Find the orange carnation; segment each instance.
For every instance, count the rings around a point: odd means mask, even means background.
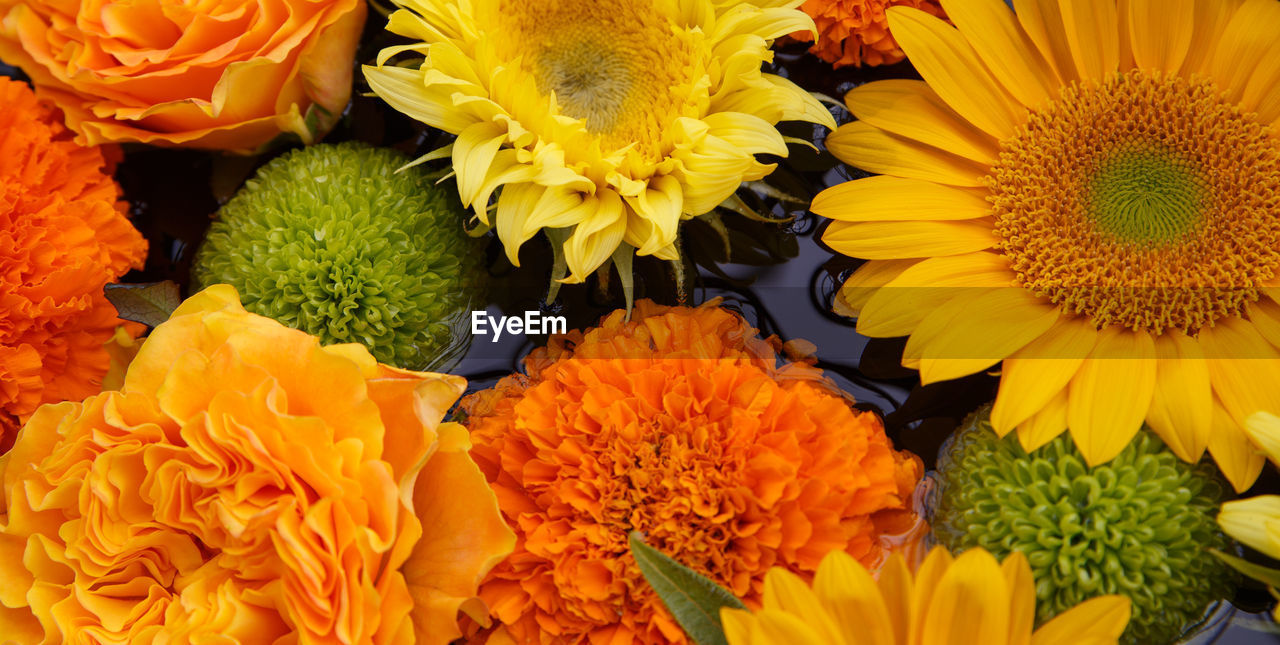
[[[884,532],[904,530],[915,519],[905,507],[922,471],[918,458],[893,449],[876,415],[854,411],[850,400],[810,364],[776,360],[774,348],[740,317],[711,303],[698,308],[667,308],[641,300],[628,323],[620,310],[605,318],[599,328],[558,337],[526,359],[528,374],[506,377],[495,388],[469,396],[462,403],[475,448],[472,453],[497,494],[500,507],[517,534],[516,552],[491,572],[479,593],[505,628],[496,633],[520,643],[687,643],[686,637],[643,578],[628,551],[627,536],[633,529],[646,533],[646,541],[758,606],[766,571],[775,565],[810,576],[826,553],[841,549],[870,567],[885,557]]]
[[[187,301],[148,337],[127,370],[122,390],[40,408],[23,428],[12,451],[0,459],[4,503],[0,515],[0,634],[22,634],[47,645],[66,643],[446,643],[457,631],[456,612],[475,592],[479,579],[514,543],[483,476],[469,457],[466,430],[439,421],[466,386],[463,378],[399,370],[378,364],[361,345],[320,346],[316,338],[244,310],[233,288],[217,284]]]
[[[180,0],[0,0],[0,59],[22,68],[33,80],[39,94],[60,106],[80,143],[132,142],[251,152],[283,132],[295,133],[307,144],[328,130],[344,109],[350,96],[354,54],[367,11],[365,0],[229,0],[217,2],[187,2]]]
[[[104,149],[82,147],[72,142],[56,110],[40,102],[26,85],[0,76],[0,446],[8,447],[19,424],[42,403],[82,398],[98,392],[110,361],[103,347],[120,323],[113,308],[103,295],[103,286],[144,262],[147,244],[126,218],[127,204],[119,200],[122,193],[108,172],[115,162],[104,157]]]
[[[905,54],[890,34],[885,14],[888,7],[901,6],[914,7],[940,17],[946,16],[937,0],[806,0],[800,8],[814,20],[818,34],[817,41],[810,51],[836,68],[849,65],[860,66],[864,65],[875,66],[896,63],[904,59]],[[796,32],[791,37],[804,41],[813,40],[811,32]]]

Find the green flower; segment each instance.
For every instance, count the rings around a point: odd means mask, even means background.
[[[468,336],[462,332],[465,317],[480,283],[479,245],[464,232],[465,215],[455,195],[439,187],[417,167],[396,173],[408,160],[396,152],[355,143],[316,145],[288,153],[268,163],[222,208],[196,258],[192,274],[197,290],[216,283],[229,283],[239,291],[245,308],[317,336],[326,344],[354,342],[364,344],[379,361],[408,369],[446,369],[466,348]]]
[[[1211,463],[1187,464],[1178,458],[1151,432],[1144,430],[1111,462],[1089,468],[1067,433],[1028,455],[1012,433],[1001,440],[990,426],[988,406],[971,416],[944,449],[939,461],[938,505],[933,518],[934,537],[954,552],[981,546],[1001,559],[1016,550],[1026,555],[1034,574],[1037,596],[1037,621],[1041,623],[1091,597],[1115,593],[1131,598],[1133,615],[1122,642],[1150,644],[1174,642],[1201,618],[1208,604],[1231,594],[1235,575],[1205,549],[1229,550],[1229,542],[1215,523],[1219,503],[1228,495],[1228,486]]]

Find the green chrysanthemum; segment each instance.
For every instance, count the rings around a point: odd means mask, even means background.
[[[455,334],[479,285],[479,247],[463,230],[465,215],[454,196],[439,187],[417,167],[396,173],[408,160],[396,152],[353,143],[314,146],[293,151],[269,162],[222,208],[195,261],[193,277],[198,288],[225,282],[239,290],[245,308],[319,337],[325,343],[363,343],[379,361],[408,369],[443,369],[466,348],[463,334]]]
[[[971,416],[944,449],[939,461],[939,502],[933,518],[934,535],[953,552],[982,546],[1001,560],[1014,550],[1024,553],[1033,568],[1037,595],[1037,619],[1040,623],[1088,598],[1104,594],[1121,594],[1131,598],[1133,615],[1122,642],[1149,644],[1173,642],[1201,617],[1209,604],[1230,594],[1234,575],[1205,549],[1227,550],[1229,542],[1214,522],[1218,506],[1229,490],[1212,463],[1186,464],[1152,433],[1144,430],[1112,461],[1090,469],[1067,434],[1028,454],[1012,434],[1001,439],[989,425],[989,406]]]

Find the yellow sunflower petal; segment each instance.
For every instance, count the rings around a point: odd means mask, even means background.
[[[1058,307],[1044,302],[1027,290],[1012,287],[980,290],[953,299],[927,316],[908,340],[904,356],[920,358],[921,382],[929,383],[956,378],[978,372],[1004,359],[1047,331],[1057,322],[1061,315]]]
[[[1009,645],[1029,645],[1034,628],[1036,599],[1034,578],[1029,563],[1020,551],[1012,551],[1001,564],[1001,568],[1009,594],[1009,624],[1008,641]]]
[[[1092,645],[1115,644],[1127,626],[1130,618],[1131,604],[1127,597],[1118,595],[1107,595],[1089,599],[1050,620],[1035,632],[1031,640],[1031,645]]]
[[[1217,519],[1224,532],[1240,542],[1273,558],[1280,557],[1280,495],[1261,495],[1246,499],[1227,502],[1223,504]]]
[[[822,645],[827,642],[822,639],[818,632],[799,618],[789,613],[767,609],[756,612],[752,638],[752,642],[773,645],[789,644],[802,645]]]
[[[831,641],[835,643],[851,643],[848,639],[856,637],[857,645],[894,645],[896,640],[889,610],[875,580],[865,568],[845,552],[835,551],[823,558],[815,576],[813,588],[824,614],[834,620],[838,633],[849,637]]]
[[[751,632],[755,621],[750,611],[739,609],[731,609],[726,607],[721,609],[721,623],[727,642],[731,645],[754,645]]]
[[[1209,70],[1218,90],[1222,91],[1232,102],[1240,100],[1255,69],[1255,64],[1244,64],[1245,61],[1260,61],[1276,41],[1276,34],[1280,32],[1280,4],[1271,0],[1248,0],[1234,14],[1221,37],[1217,42]]]
[[[1198,338],[1206,356],[1214,392],[1237,424],[1242,424],[1256,411],[1280,412],[1280,374],[1280,351],[1266,341],[1254,326],[1242,319],[1227,319],[1212,327],[1200,330]]]
[[[1194,0],[1195,13],[1193,39],[1182,68],[1184,74],[1209,74],[1216,47],[1233,15],[1245,0]]]
[[[981,251],[969,254],[928,258],[908,268],[869,297],[865,302],[858,323],[858,333],[875,337],[890,337],[910,334],[925,316],[943,304],[975,287],[983,288],[1009,286],[1013,280],[1005,257],[989,252]]]
[[[1120,453],[1141,427],[1154,393],[1156,373],[1154,340],[1144,331],[1135,332],[1115,327],[1108,327],[1100,332],[1093,356],[1086,360],[1069,386],[1067,425],[1082,455],[1090,466],[1108,461]]]
[[[857,119],[891,133],[966,158],[987,167],[995,163],[998,154],[996,141],[955,114],[923,80],[894,79],[866,83],[849,92],[845,99],[847,106]]]
[[[1007,642],[1009,631],[1009,591],[999,564],[991,554],[981,549],[971,549],[958,556],[941,578],[929,604],[924,620],[921,642],[930,644],[961,643],[981,643],[985,645],[1001,645]]]
[[[1156,373],[1156,386],[1146,421],[1180,459],[1193,463],[1198,461],[1207,446],[1212,414],[1212,393],[1208,368],[1199,343],[1179,331],[1167,331],[1155,339],[1157,360]]]
[[[847,278],[836,295],[834,309],[837,314],[853,317],[858,316],[867,301],[883,286],[897,277],[908,268],[920,261],[915,259],[871,261],[865,263]]]
[[[1025,108],[990,75],[972,47],[959,32],[941,20],[915,8],[896,6],[886,12],[891,32],[923,78],[949,106],[968,121],[999,140],[1007,139],[1025,118]]]
[[[842,645],[846,643],[837,624],[819,600],[819,596],[796,575],[785,569],[774,567],[766,573],[764,585],[764,606],[770,609],[777,609],[801,620],[819,636],[818,642],[834,645]]]
[[[1060,87],[1055,73],[1020,26],[1007,5],[1000,0],[950,0],[943,3],[948,16],[996,78],[1024,106],[1035,108],[1057,97]]]
[[[824,190],[814,198],[810,209],[816,214],[839,221],[890,221],[975,219],[990,214],[990,207],[982,193],[974,190],[956,188],[922,180],[880,175],[841,183]]]
[[[1280,41],[1276,41],[1259,60],[1255,61],[1255,67],[1240,100],[1240,105],[1244,110],[1256,112],[1258,120],[1265,124],[1270,124],[1274,128],[1280,121]]]
[[[996,241],[992,233],[990,220],[984,219],[949,222],[931,221],[891,222],[832,222],[822,239],[833,249],[851,257],[879,260],[957,255],[979,251],[992,247]]]
[[[1265,459],[1254,446],[1243,428],[1227,411],[1219,401],[1215,400],[1211,424],[1208,449],[1215,462],[1237,493],[1247,490],[1256,480],[1265,464]]]
[[[616,192],[603,190],[594,195],[583,199],[584,205],[591,205],[595,208],[583,207],[590,215],[579,223],[565,245],[565,259],[570,272],[570,282],[581,282],[591,270],[599,266],[611,255],[623,238],[626,227],[625,205]]]
[[[1269,298],[1263,298],[1249,306],[1249,318],[1257,328],[1260,334],[1274,346],[1280,349],[1280,304]]]
[[[1246,422],[1245,431],[1250,438],[1268,457],[1274,463],[1280,466],[1280,417],[1275,414],[1260,411],[1251,416]]]
[[[1093,325],[1082,319],[1064,319],[1003,362],[999,389],[991,415],[991,423],[996,432],[1002,436],[1028,419],[1064,390],[1092,350],[1097,340],[1097,332]]]
[[[899,644],[906,643],[912,619],[911,604],[913,593],[913,584],[912,576],[902,555],[894,552],[879,572],[878,585],[886,606],[893,632],[894,642]]]
[[[1173,72],[1177,72],[1185,59],[1192,40],[1195,23],[1195,7],[1193,2],[1170,2],[1166,0],[1130,0],[1127,22],[1133,55],[1138,67]]]
[[[857,121],[839,127],[827,137],[825,144],[829,151],[840,160],[869,172],[928,181],[954,186],[973,187],[983,186],[987,169],[979,163],[888,133],[865,122]]]
[[[1058,0],[1014,0],[1015,16],[1030,40],[1034,43],[1042,58],[1056,73],[1058,79],[1064,84],[1079,79],[1066,37],[1061,14],[1058,8]]]
[[[1065,390],[1060,392],[1046,403],[1042,408],[1017,427],[1017,436],[1021,445],[1025,451],[1031,452],[1040,448],[1054,439],[1067,429],[1067,407],[1070,394]]]
[[[449,132],[459,132],[475,122],[474,117],[461,111],[448,109],[431,100],[431,93],[423,86],[421,73],[416,70],[394,66],[376,67],[365,65],[363,70],[371,89],[395,109],[414,119]]]
[[[1076,0],[1061,3],[1060,7],[1066,39],[1079,75],[1082,79],[1102,80],[1118,69],[1120,60],[1119,41],[1119,19],[1115,0]]]
[[[927,642],[923,640],[925,621],[928,616],[929,607],[935,592],[954,560],[950,553],[942,546],[934,546],[916,572],[911,589],[911,599],[909,604],[908,625],[908,643],[919,644]]]

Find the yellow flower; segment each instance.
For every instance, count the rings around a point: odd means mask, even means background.
[[[983,549],[971,549],[954,558],[942,547],[935,547],[913,577],[900,555],[891,556],[876,581],[863,566],[844,552],[834,551],[823,558],[810,589],[798,576],[778,567],[766,576],[763,608],[756,612],[722,609],[722,620],[729,645],[973,645],[1100,645],[1117,643],[1130,617],[1129,599],[1110,594],[1092,598],[1061,614],[1034,631],[1035,593],[1030,567],[1022,553],[1015,552],[1001,563]]]
[[[462,200],[487,225],[493,209],[494,226],[511,262],[518,265],[519,246],[543,229],[558,229],[571,282],[579,282],[618,251],[676,260],[679,222],[710,211],[733,193],[742,181],[764,178],[774,167],[756,160],[756,154],[787,155],[786,143],[773,125],[784,120],[804,120],[834,127],[832,116],[815,99],[784,78],[759,71],[771,58],[771,40],[795,31],[813,31],[813,21],[793,7],[799,2],[744,2],[717,0],[397,0],[404,8],[391,15],[388,30],[419,42],[382,50],[376,65],[363,68],[372,89],[393,107],[418,120],[459,136],[453,144],[428,156],[451,156]],[[417,68],[386,65],[387,59],[409,50],[425,57]],[[489,200],[501,188],[494,210]]]
[[[925,80],[874,81],[850,92],[845,100],[858,121],[840,127],[826,142],[836,157],[880,175],[846,183],[820,193],[811,208],[834,220],[823,239],[838,252],[870,260],[844,284],[837,310],[858,317],[858,331],[873,337],[909,336],[903,361],[929,383],[986,370],[1003,361],[999,394],[990,420],[1001,435],[1014,430],[1029,451],[1068,429],[1091,466],[1116,457],[1146,421],[1181,459],[1194,463],[1207,449],[1238,491],[1255,481],[1264,460],[1252,451],[1241,424],[1256,410],[1280,412],[1280,235],[1280,44],[1280,3],[1269,0],[1185,2],[1093,0],[1015,1],[1016,16],[1000,0],[942,0],[953,26],[913,8],[890,8],[889,28]]]
[[[443,645],[460,633],[455,620],[460,609],[484,617],[474,598],[480,578],[514,546],[514,536],[502,522],[494,495],[469,454],[466,430],[439,420],[466,386],[460,377],[406,371],[379,365],[361,345],[320,346],[316,338],[244,310],[233,288],[218,284],[189,299],[148,337],[127,369],[121,390],[37,409],[0,465],[3,496],[0,517],[0,633],[47,645],[76,642],[419,643]]]
[[[1273,558],[1280,558],[1280,495],[1261,495],[1250,498],[1224,503],[1218,516],[1218,521],[1225,533],[1242,543]],[[1250,418],[1246,425],[1246,431],[1272,462],[1280,466],[1280,417],[1260,411]]]

